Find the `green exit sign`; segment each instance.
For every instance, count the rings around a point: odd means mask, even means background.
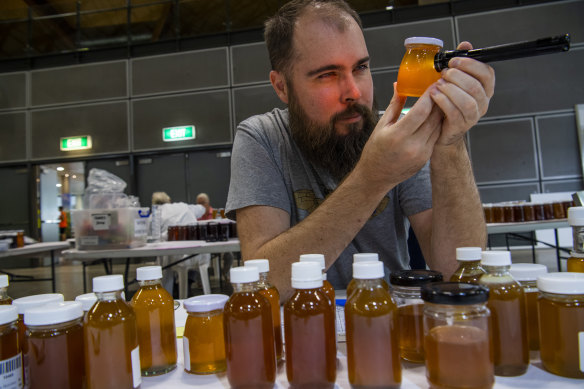
[[[192,124],[188,126],[182,126],[163,128],[162,134],[164,142],[179,141],[193,139],[195,138],[195,128]]]
[[[81,150],[86,149],[92,149],[92,143],[91,136],[78,136],[76,137],[64,137],[60,139],[60,150],[63,151]]]

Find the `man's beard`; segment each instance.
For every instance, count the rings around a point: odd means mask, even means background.
[[[372,110],[363,105],[355,103],[351,105],[345,110],[334,115],[326,125],[319,124],[310,119],[297,101],[297,97],[291,92],[288,106],[289,110],[290,126],[293,138],[307,159],[314,164],[325,169],[335,178],[340,181],[352,170],[360,158],[362,151],[374,128],[379,118]],[[362,121],[350,124],[346,135],[340,135],[336,133],[335,124],[339,120],[353,116],[356,112],[361,115]]]

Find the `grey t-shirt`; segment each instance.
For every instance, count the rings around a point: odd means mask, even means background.
[[[292,227],[308,216],[337,187],[338,182],[325,171],[307,161],[290,135],[288,110],[275,109],[268,113],[251,117],[239,125],[234,141],[231,164],[231,179],[226,208],[228,217],[235,219],[235,210],[249,206],[258,205],[277,207],[289,213]],[[431,188],[428,163],[419,172],[390,191],[381,202],[374,213],[332,266],[327,270],[327,277],[335,289],[345,289],[352,276],[352,257],[354,253],[376,252],[389,271],[409,268],[409,258],[407,244],[407,238],[409,223],[406,217],[431,208]],[[324,230],[320,232],[326,240],[330,235]],[[278,258],[269,258],[273,261]]]

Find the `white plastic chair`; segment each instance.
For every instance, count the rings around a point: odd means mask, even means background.
[[[169,290],[172,285],[172,276],[168,279],[171,274],[176,274],[179,288],[179,299],[185,299],[189,297],[188,294],[189,290],[188,285],[189,280],[188,275],[189,270],[196,268],[198,270],[200,275],[204,294],[210,294],[211,292],[208,269],[210,265],[210,254],[199,254],[194,257],[171,267],[169,272],[163,277],[167,279],[167,282],[162,281]],[[161,258],[161,267],[180,259],[180,256],[165,256]],[[169,281],[170,285],[166,285]]]

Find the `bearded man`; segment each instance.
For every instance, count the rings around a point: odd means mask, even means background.
[[[430,268],[441,271],[446,280],[456,268],[455,251],[458,246],[485,246],[486,231],[482,209],[464,140],[466,132],[485,114],[494,91],[495,74],[491,67],[468,58],[454,58],[442,73],[440,80],[427,89],[407,114],[398,120],[407,97],[395,93],[383,116],[379,118],[374,107],[370,60],[358,15],[343,0],[295,0],[285,4],[266,24],[265,37],[272,67],[270,81],[278,97],[289,106],[247,119],[239,125],[233,145],[231,180],[227,204],[227,215],[237,221],[243,259],[264,258],[270,259],[270,278],[285,301],[291,291],[291,265],[304,253],[325,254],[328,279],[336,289],[344,289],[351,278],[352,254],[360,252],[376,252],[389,271],[409,268],[407,236],[410,224]],[[462,42],[459,49],[471,49],[470,43]]]

